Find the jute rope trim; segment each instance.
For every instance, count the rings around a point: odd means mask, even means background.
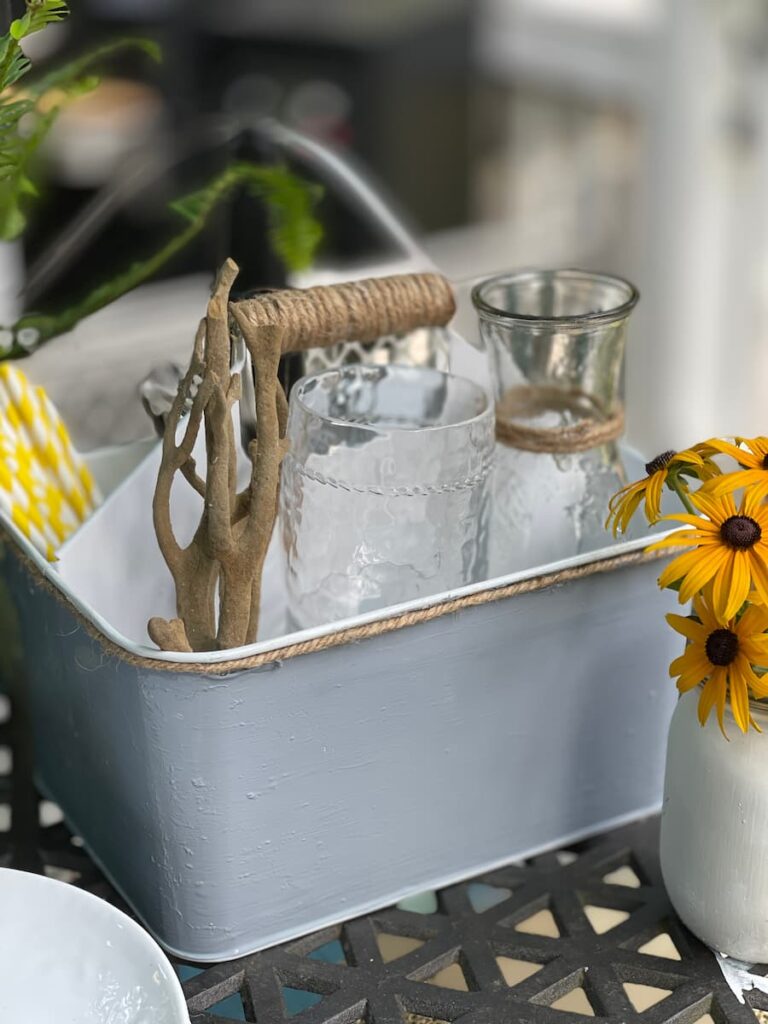
[[[134,655],[110,640],[76,608],[64,593],[42,574],[8,534],[8,547],[24,566],[35,584],[53,595],[89,635],[99,642],[105,653],[131,666],[156,672],[208,676],[215,676],[256,669],[293,658],[358,642],[424,623],[465,610],[524,594],[533,593],[580,579],[662,559],[668,553],[645,549],[608,558],[511,584],[448,600],[427,608],[405,613],[367,624],[350,627],[309,640],[292,643],[278,649],[213,664],[194,662],[175,662]]]
[[[514,418],[531,394],[554,397],[555,401],[562,398],[564,394],[553,388],[530,388],[523,387],[509,389],[496,404],[496,438],[509,447],[537,453],[562,454],[589,450],[618,439],[623,433],[625,422],[623,407],[619,406],[611,415],[601,419],[584,419],[567,426],[551,428],[539,428],[529,426]],[[570,392],[570,397],[579,397],[578,393]]]
[[[275,290],[230,304],[237,307],[238,316],[254,327],[278,325],[284,330],[283,352],[300,351],[347,341],[374,341],[383,336],[403,334],[421,327],[446,325],[455,314],[455,299],[449,282],[438,273],[420,273],[361,280],[348,283],[302,289]]]

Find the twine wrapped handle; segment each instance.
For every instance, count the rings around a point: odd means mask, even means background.
[[[345,341],[374,341],[383,336],[406,333],[419,327],[445,326],[455,314],[455,301],[449,281],[437,273],[418,273],[368,279],[341,284],[300,289],[276,290],[232,303],[230,307],[240,325],[255,329],[279,325],[283,333],[282,352],[291,352],[326,346]]]

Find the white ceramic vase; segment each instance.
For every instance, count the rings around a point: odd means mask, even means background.
[[[670,726],[661,830],[661,868],[671,902],[681,919],[698,937],[714,950],[749,963],[768,962],[768,708],[753,702],[751,711],[764,733],[741,733],[728,710],[724,722],[730,742],[723,738],[713,712],[703,729],[697,719],[698,689],[680,698]]]

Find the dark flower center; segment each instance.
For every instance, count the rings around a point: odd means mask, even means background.
[[[723,541],[731,547],[737,549],[747,549],[752,547],[761,539],[762,533],[760,525],[751,517],[740,515],[730,517],[723,522],[720,528],[720,534]]]
[[[709,634],[706,640],[705,647],[706,654],[711,664],[718,666],[727,666],[733,662],[738,652],[738,638],[736,634],[727,628],[718,628]]]
[[[764,469],[768,469],[768,454],[767,454],[763,457],[762,464],[762,468]]]
[[[646,475],[650,476],[659,471],[665,468],[670,461],[677,453],[673,450],[668,450],[658,455],[652,460],[645,465]]]

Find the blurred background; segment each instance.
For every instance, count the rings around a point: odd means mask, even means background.
[[[159,40],[165,57],[157,66],[134,53],[110,61],[99,88],[66,107],[41,154],[44,188],[22,244],[5,243],[1,321],[12,317],[23,279],[77,215],[110,194],[109,213],[74,259],[62,258],[35,283],[34,309],[59,308],[85,285],[156,249],[169,230],[168,200],[196,187],[232,158],[272,159],[277,144],[267,131],[241,132],[269,117],[325,143],[361,169],[418,243],[372,227],[343,189],[328,184],[319,211],[325,233],[311,281],[432,264],[456,281],[522,266],[575,266],[618,273],[637,283],[643,296],[631,328],[626,373],[629,441],[648,456],[718,433],[765,433],[763,387],[768,378],[768,4],[760,0],[263,0],[71,0],[71,18],[31,39],[28,50],[41,69],[111,37],[142,34]],[[88,415],[72,426],[82,447],[127,440],[146,432],[148,422],[135,407],[135,382],[157,361],[186,356],[214,266],[230,252],[244,268],[242,287],[280,285],[287,277],[265,243],[264,211],[233,196],[198,239],[139,290],[38,351],[25,368],[44,383],[66,415],[79,391],[88,397]],[[290,163],[311,179],[315,172],[294,151]],[[131,387],[99,388],[104,374]]]

